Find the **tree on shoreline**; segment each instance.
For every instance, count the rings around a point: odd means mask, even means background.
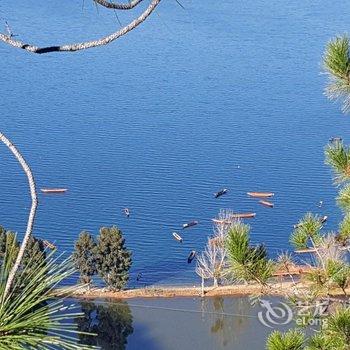
[[[129,270],[132,264],[131,253],[125,246],[125,240],[122,235],[122,232],[115,226],[110,227],[103,227],[100,229],[100,233],[97,239],[96,254],[96,266],[98,274],[105,282],[108,288],[114,291],[122,290],[126,285],[129,279]]]
[[[72,257],[75,267],[79,271],[80,275],[80,282],[88,285],[89,289],[92,281],[92,276],[97,272],[96,265],[96,243],[92,235],[88,232],[82,231],[79,236],[78,240],[76,241],[74,251]]]
[[[246,282],[255,281],[263,286],[267,286],[268,279],[272,277],[275,269],[275,263],[267,258],[267,251],[264,245],[251,246],[249,235],[250,231],[250,226],[239,221],[235,221],[230,228],[225,242],[228,255],[229,270],[233,277],[237,280]]]

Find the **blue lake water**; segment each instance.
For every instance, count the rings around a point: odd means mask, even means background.
[[[194,265],[188,265],[186,259],[190,250],[202,250],[212,230],[211,219],[222,209],[257,212],[256,218],[251,221],[253,242],[265,242],[272,255],[288,248],[288,238],[294,223],[308,210],[329,215],[326,229],[336,229],[341,214],[333,202],[337,190],[333,187],[330,171],[324,164],[323,148],[331,136],[343,136],[346,142],[349,119],[341,114],[339,106],[331,103],[322,94],[326,78],[321,73],[320,61],[326,43],[332,36],[350,29],[343,15],[348,10],[344,1],[226,1],[205,1],[183,1],[185,11],[174,1],[164,1],[155,15],[137,30],[109,46],[73,54],[52,54],[37,56],[0,44],[2,82],[0,89],[1,131],[8,135],[24,154],[34,172],[38,187],[65,187],[70,190],[64,195],[41,196],[34,234],[55,242],[60,250],[70,252],[80,231],[88,230],[96,235],[100,226],[116,224],[123,230],[128,247],[133,251],[134,264],[130,283],[134,286],[136,273],[143,272],[143,283],[195,283]],[[113,31],[120,26],[115,15],[86,2],[82,9],[82,2],[17,1],[2,0],[0,6],[0,21],[8,20],[15,34],[25,41],[44,44],[56,44],[95,38]],[[6,148],[0,148],[0,224],[23,235],[30,203],[26,179]],[[266,209],[247,197],[246,191],[275,191],[275,209]],[[201,224],[183,233],[184,243],[179,245],[170,234],[185,222],[196,219]],[[230,193],[214,200],[213,193],[226,186]],[[131,219],[126,219],[122,212],[123,207],[131,208]],[[124,25],[131,17],[123,12],[118,18]],[[316,205],[321,199],[325,203],[320,210]]]

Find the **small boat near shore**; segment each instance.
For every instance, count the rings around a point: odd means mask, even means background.
[[[46,240],[42,240],[42,244],[45,245],[43,246],[51,250],[55,250],[56,248],[56,246],[52,243]]]
[[[192,262],[196,255],[196,251],[192,250],[189,255],[187,259],[188,264],[190,264]]]
[[[42,187],[41,192],[50,194],[51,193],[64,193],[69,189],[63,188],[43,188]]]
[[[320,219],[321,224],[325,223],[328,219],[328,216],[326,215],[321,218]]]
[[[215,193],[214,194],[215,198],[219,198],[220,197],[228,192],[228,189],[225,188]]]
[[[333,143],[334,142],[342,142],[342,138],[340,137],[333,137],[329,139],[329,142]]]
[[[195,226],[198,224],[198,221],[191,221],[191,222],[183,224],[182,227],[184,229]]]
[[[260,198],[266,198],[273,197],[274,195],[274,193],[270,192],[247,192],[247,195],[251,197]]]
[[[223,237],[212,237],[214,238],[210,238],[209,241],[208,240],[210,246],[222,247],[224,243],[224,241]]]
[[[230,217],[226,219],[220,219],[214,218],[211,220],[215,223],[222,224],[229,224],[233,222],[235,220],[251,218],[254,218],[256,215],[256,213],[237,213],[230,215]]]
[[[274,207],[274,204],[268,201],[262,200],[260,200],[259,203],[264,206],[272,208]]]
[[[172,234],[175,239],[179,242],[182,243],[183,241],[182,237],[176,232],[172,232],[174,233]]]

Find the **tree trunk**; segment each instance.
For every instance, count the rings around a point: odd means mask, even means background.
[[[10,290],[16,273],[19,267],[27,244],[33,229],[34,221],[37,207],[38,203],[35,183],[33,175],[30,168],[23,157],[18,150],[4,134],[0,132],[0,141],[4,143],[13,154],[22,167],[28,179],[31,197],[32,202],[30,211],[28,219],[26,231],[15,262],[9,274],[2,299],[5,300],[8,295]]]
[[[15,40],[12,35],[0,34],[0,40],[12,46],[34,53],[38,54],[42,54],[52,52],[72,52],[91,48],[109,44],[120,37],[126,34],[134,29],[148,18],[152,13],[161,1],[162,0],[152,0],[148,6],[142,14],[127,25],[115,32],[102,38],[95,40],[78,43],[71,44],[41,47],[23,42],[19,40]],[[106,3],[105,1],[101,1],[98,3]]]
[[[201,282],[201,296],[204,297],[204,279],[202,275]]]

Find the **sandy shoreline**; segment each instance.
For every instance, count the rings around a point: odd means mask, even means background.
[[[71,297],[86,299],[121,299],[144,298],[165,298],[188,297],[201,297],[201,287],[181,287],[159,286],[155,286],[153,287],[147,287],[131,289],[115,292],[105,290],[101,288],[94,288],[89,291],[82,289],[73,293],[68,293]],[[232,285],[215,287],[205,287],[205,297],[230,296],[248,296],[262,294],[262,290],[265,295],[276,296],[285,296],[291,292],[295,287],[292,282],[283,282],[281,283],[275,283],[270,285],[271,288],[265,288],[263,291],[261,286],[256,284],[246,285]],[[301,292],[308,287],[304,285],[298,284],[297,290]],[[330,294],[335,295],[341,295],[343,294],[341,290],[335,290]]]

